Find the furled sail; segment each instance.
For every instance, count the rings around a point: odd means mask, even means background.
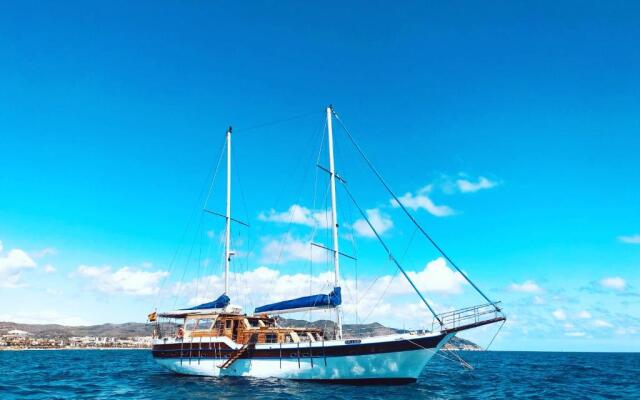
[[[183,310],[195,310],[210,309],[214,309],[223,308],[229,305],[231,299],[225,294],[223,294],[215,300],[211,302],[205,303],[190,308],[180,309]]]
[[[268,312],[277,313],[293,312],[319,308],[332,308],[341,305],[341,287],[335,287],[328,295],[322,294],[313,295],[266,305],[255,308],[255,313],[264,313]]]

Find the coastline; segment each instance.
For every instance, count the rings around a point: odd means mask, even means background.
[[[59,351],[82,350],[80,351],[89,350],[149,350],[149,347],[65,347],[37,348],[21,348],[17,347],[13,348],[7,347],[0,347],[0,351],[13,351],[17,352],[22,351]]]

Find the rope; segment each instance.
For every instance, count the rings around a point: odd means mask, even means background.
[[[346,184],[343,183],[343,188],[344,186],[346,192],[360,213],[361,215],[375,235],[387,253],[389,257],[403,274],[414,290],[422,300],[438,322],[443,325],[441,320],[426,299],[418,289],[413,282],[404,269],[392,254],[390,250],[384,242],[377,231],[369,220],[366,214],[358,204],[353,196],[349,190]]]
[[[410,339],[407,339],[409,342],[425,350],[433,352],[434,354],[439,356],[445,359],[455,363],[456,361],[465,368],[466,368],[473,371],[474,367],[462,358],[462,357],[455,353],[451,353],[451,351],[441,348],[440,352],[435,351],[431,349],[425,347],[415,342]],[[441,353],[443,352],[447,352],[453,355],[457,358],[457,360],[453,360],[442,354]]]
[[[491,340],[487,346],[486,345],[485,351],[488,351],[489,347],[491,346],[495,339],[498,335],[505,324],[506,323],[506,319],[505,319],[496,332]]]
[[[400,200],[391,189],[381,175],[366,156],[342,121],[334,110],[333,113],[357,151],[387,191],[393,198],[412,222],[421,232],[441,255],[457,270],[488,303],[492,304],[497,312],[499,309],[470,279],[451,259],[438,245],[422,227],[402,203]]]
[[[251,130],[258,129],[263,127],[275,125],[303,118],[309,116],[318,114],[316,110],[311,112],[309,112],[282,119],[264,123],[252,126],[246,128],[236,129],[235,132],[245,132]]]
[[[437,354],[444,358],[453,362],[457,362],[465,368],[471,370],[475,369],[474,368],[473,366],[456,353],[450,350],[441,349],[441,353],[447,352],[445,353],[450,354],[456,358],[456,360],[452,360],[442,354],[438,353],[435,354]]]
[[[207,183],[213,172],[212,180],[215,179],[220,160],[223,154],[225,142],[223,141],[219,151],[220,156],[219,157],[215,169],[211,166],[203,184],[195,206],[194,207],[180,239],[179,244],[176,248],[169,264],[168,274],[162,279],[160,287],[154,298],[153,304],[158,306],[159,297],[163,290],[173,271],[176,266],[176,262],[185,242],[187,235],[199,208],[199,205],[202,199]],[[209,188],[209,192],[213,184],[213,181]]]

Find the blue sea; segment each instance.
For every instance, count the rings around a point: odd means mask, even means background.
[[[249,398],[272,399],[359,399],[367,400],[412,399],[520,398],[543,399],[640,399],[640,353],[554,353],[532,352],[460,352],[462,356],[474,366],[475,370],[465,370],[461,366],[441,357],[435,357],[425,370],[417,383],[393,386],[363,386],[236,378],[214,378],[178,376],[156,365],[148,350],[69,350],[65,351],[0,351],[0,399],[65,399],[76,398],[99,399],[125,398],[130,399],[240,399]]]

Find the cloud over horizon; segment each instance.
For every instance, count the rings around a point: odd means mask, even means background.
[[[113,271],[112,266],[96,266],[80,265],[72,274],[73,277],[78,277],[88,280],[95,289],[101,292],[109,294],[114,294],[118,293],[127,295],[138,296],[148,296],[158,293],[159,289],[159,284],[162,278],[166,277],[169,273],[161,270],[157,271],[148,271],[125,266]]]
[[[15,248],[10,250],[5,254],[3,254],[3,244],[0,240],[0,287],[11,288],[25,287],[26,283],[22,282],[22,273],[24,270],[33,269],[36,267],[36,263],[30,255],[23,250]]]

